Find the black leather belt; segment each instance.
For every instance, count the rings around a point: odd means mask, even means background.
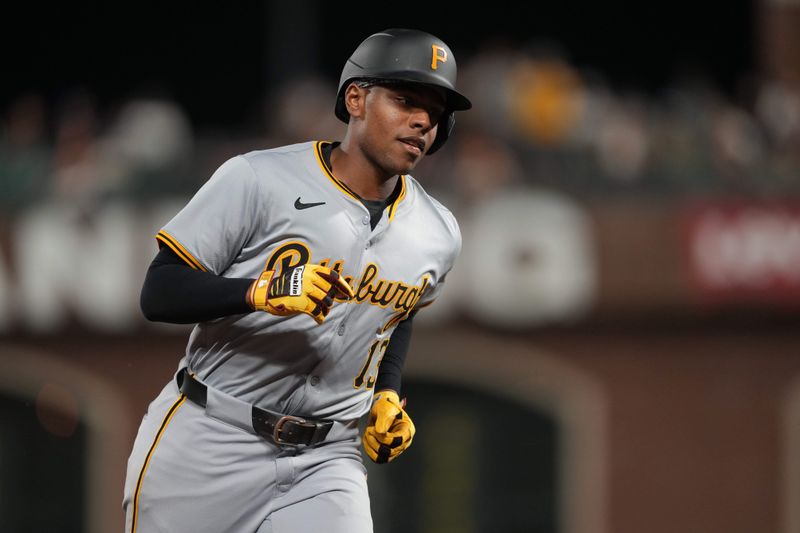
[[[252,410],[252,427],[256,434],[269,439],[280,445],[311,445],[316,444],[324,440],[333,425],[333,421],[314,421],[295,416],[275,414],[253,405]],[[179,389],[192,402],[204,408],[207,404],[207,386],[197,380],[184,368],[179,371],[176,378]]]

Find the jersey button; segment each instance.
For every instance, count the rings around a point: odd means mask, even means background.
[[[345,324],[343,323],[338,327],[337,332],[337,333],[339,336],[343,336],[345,332]]]
[[[369,241],[368,240],[365,244],[365,250],[368,250],[371,246],[371,242]]]
[[[368,215],[364,215],[362,219],[362,223],[365,225],[368,225],[370,221],[370,217]]]
[[[317,376],[312,376],[309,381],[311,385],[312,386],[316,386],[319,384],[320,380],[321,379]]]

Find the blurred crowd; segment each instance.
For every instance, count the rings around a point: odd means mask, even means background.
[[[423,161],[418,172],[431,189],[447,190],[456,200],[469,203],[515,184],[528,183],[591,198],[613,197],[622,194],[650,195],[666,198],[705,194],[773,197],[800,192],[800,88],[778,80],[743,75],[740,86],[724,92],[703,78],[680,79],[656,92],[617,87],[597,71],[581,69],[555,49],[514,49],[488,44],[482,51],[460,62],[459,88],[473,100],[474,110],[458,114],[456,132],[446,149]],[[258,108],[261,115],[239,129],[206,131],[196,126],[180,103],[165,97],[131,98],[117,105],[102,107],[90,90],[79,89],[63,94],[56,103],[37,93],[23,94],[0,112],[0,206],[7,213],[51,198],[89,206],[110,199],[146,200],[162,195],[187,195],[193,193],[225,159],[238,153],[313,139],[340,140],[345,128],[333,115],[336,82],[320,76],[306,76],[273,86]]]

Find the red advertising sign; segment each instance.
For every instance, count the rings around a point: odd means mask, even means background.
[[[754,301],[800,306],[800,203],[741,203],[702,204],[691,209],[686,219],[685,248],[690,277],[694,288],[700,296],[714,300],[750,302]]]

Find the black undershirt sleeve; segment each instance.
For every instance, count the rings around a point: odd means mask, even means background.
[[[238,278],[227,278],[194,269],[177,256],[172,250],[165,246],[160,249],[149,267],[141,290],[140,305],[144,316],[151,321],[182,324],[195,323],[231,315],[253,312],[246,301],[246,294],[253,280]]]
[[[408,318],[399,323],[392,335],[381,363],[379,369],[375,387],[376,392],[388,389],[394,390],[399,395],[401,395],[402,373],[406,357],[409,349],[413,323],[411,323],[416,312],[415,310]]]

